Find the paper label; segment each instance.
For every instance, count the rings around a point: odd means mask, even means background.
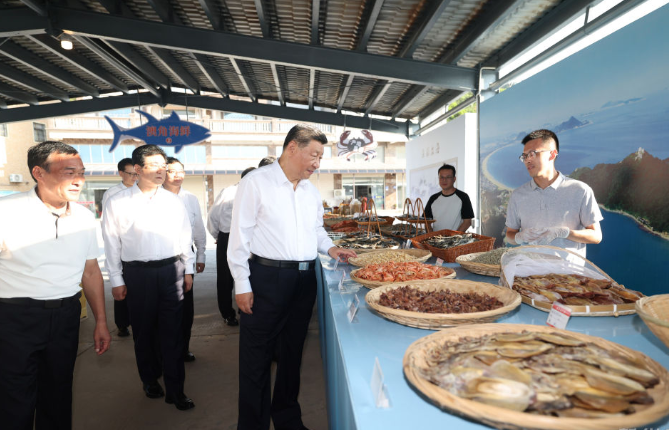
[[[348,316],[349,322],[353,322],[354,317],[358,310],[360,301],[359,301],[357,294],[352,301],[349,306]]]
[[[412,240],[408,239],[407,240],[404,247],[406,249],[410,249],[412,245],[411,241]]]
[[[343,284],[344,280],[346,276],[346,273],[343,269],[342,271],[342,275],[338,285],[338,289],[340,292],[344,292],[345,290]]]
[[[371,386],[372,392],[375,402],[377,408],[389,408],[389,401],[385,393],[384,386],[384,378],[382,370],[379,362],[378,357],[375,357],[375,362],[371,379]]]
[[[443,266],[444,260],[440,258],[437,258],[436,263],[437,266]]]
[[[556,302],[554,302],[550,311],[547,319],[546,324],[552,327],[561,329],[565,329],[571,315],[571,309],[567,307]]]

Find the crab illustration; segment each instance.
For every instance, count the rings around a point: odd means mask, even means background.
[[[346,131],[342,133],[337,144],[338,152],[338,156],[341,157],[346,158],[347,161],[351,161],[350,157],[356,154],[361,154],[365,156],[365,162],[377,157],[377,152],[373,149],[379,145],[374,140],[372,133],[368,130],[361,130],[359,135],[358,133],[351,135],[351,131]]]

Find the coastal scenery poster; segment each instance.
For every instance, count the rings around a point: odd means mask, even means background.
[[[592,187],[604,217],[602,223],[603,239],[600,244],[587,246],[587,257],[619,283],[647,294],[667,293],[669,284],[669,87],[665,74],[669,67],[669,40],[666,29],[669,24],[669,5],[660,9],[546,70],[481,104],[480,109],[481,199],[482,234],[497,238],[497,246],[501,245],[505,229],[506,207],[511,191],[531,179],[518,157],[522,151],[521,139],[532,130],[546,127],[556,132],[560,141],[560,150],[556,163],[556,168],[564,174],[583,181]]]

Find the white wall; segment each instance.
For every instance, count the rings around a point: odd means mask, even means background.
[[[468,113],[459,117],[436,129],[407,143],[406,157],[407,181],[407,193],[413,202],[419,196],[425,205],[429,196],[439,191],[438,180],[438,168],[445,163],[454,165],[456,169],[456,179],[455,187],[467,193],[471,200],[476,217],[479,218],[478,205],[478,139],[476,114]],[[479,222],[475,222],[478,231]]]

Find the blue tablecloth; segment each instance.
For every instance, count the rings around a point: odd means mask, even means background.
[[[402,362],[405,351],[415,340],[435,332],[409,327],[385,319],[367,307],[364,297],[369,290],[348,278],[348,272],[356,268],[341,263],[334,272],[334,260],[321,255],[321,267],[318,271],[319,277],[318,305],[321,347],[326,375],[328,413],[330,430],[379,429],[485,429],[489,427],[445,412],[432,404],[409,385],[403,374]],[[669,349],[651,333],[638,315],[616,317],[571,317],[567,330],[600,337],[642,352],[669,369]],[[497,322],[544,325],[548,314],[522,304],[515,311],[499,319]],[[376,407],[370,386],[374,364],[377,356],[384,375],[390,407],[385,409]],[[455,269],[457,278],[496,284],[499,279],[472,274],[454,264],[444,264]],[[349,322],[347,311],[355,295],[360,299],[360,307],[353,322]],[[644,427],[655,430],[669,430],[669,416],[659,422]],[[344,293],[337,290],[343,269],[347,272]]]

